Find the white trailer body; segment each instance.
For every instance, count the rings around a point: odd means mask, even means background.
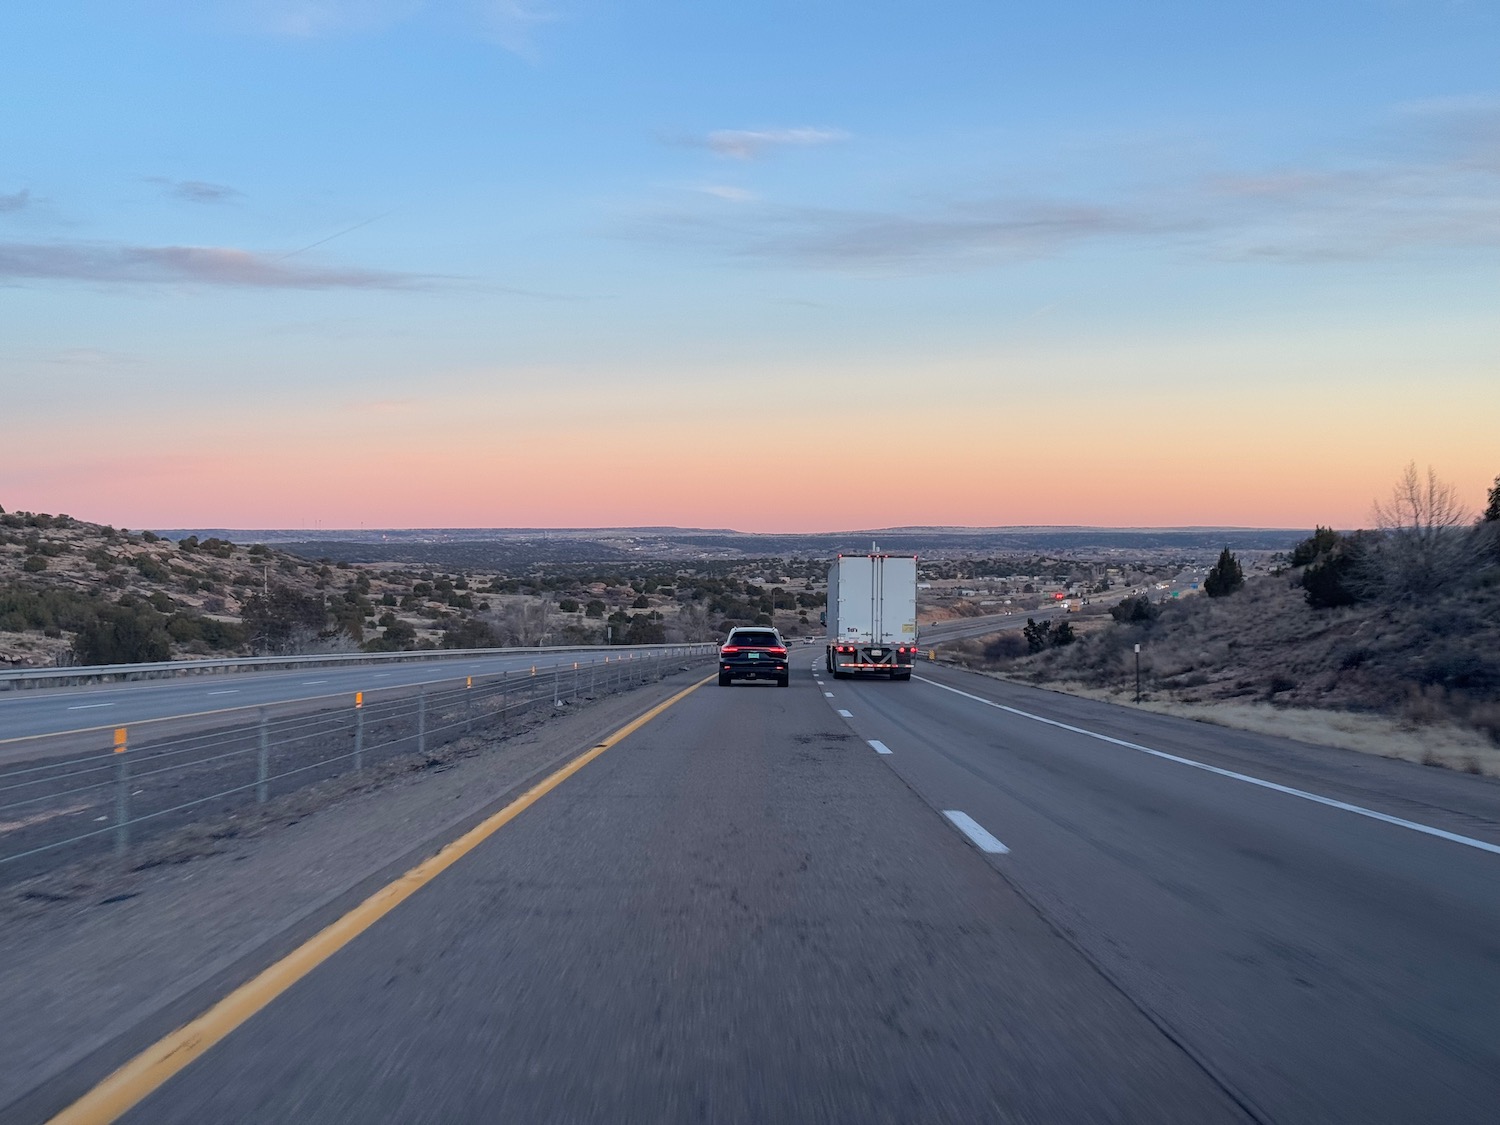
[[[916,616],[916,556],[868,555],[842,555],[835,559],[829,571],[827,610],[827,668],[836,677],[860,673],[887,675],[894,679],[909,679],[919,649]]]

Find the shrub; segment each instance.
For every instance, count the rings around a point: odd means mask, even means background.
[[[1052,625],[1050,621],[1039,622],[1032,618],[1028,617],[1026,626],[1022,630],[1029,652],[1034,653],[1042,651],[1050,643]]]
[[[154,662],[169,659],[171,648],[164,621],[154,609],[146,606],[108,605],[99,608],[97,615],[84,622],[76,634],[73,646],[75,656],[82,665]]]
[[[983,648],[983,655],[989,661],[1006,661],[1020,657],[1028,651],[1027,639],[1015,631],[1007,631],[997,635]]]
[[[501,646],[502,639],[496,630],[488,622],[475,618],[470,618],[445,628],[441,641],[441,646],[446,649],[463,649],[496,648]]]
[[[585,616],[592,618],[602,618],[607,607],[603,601],[598,599],[592,599],[585,605]]]
[[[276,586],[267,595],[252,595],[243,603],[242,616],[253,647],[258,651],[282,652],[290,649],[299,633],[323,631],[328,621],[328,612],[321,598],[313,595],[304,595],[286,587]]]
[[[384,630],[383,634],[364,643],[363,648],[367,651],[404,651],[414,646],[416,639],[416,630],[411,624],[388,613],[380,617],[380,623]]]
[[[153,556],[148,554],[141,554],[132,560],[133,564],[142,577],[149,581],[163,583],[171,581],[171,571]]]
[[[1237,559],[1226,546],[1223,550],[1216,565],[1211,569],[1204,582],[1204,591],[1211,597],[1229,596],[1244,586],[1243,570]]]
[[[632,617],[624,643],[629,644],[641,644],[664,643],[666,639],[664,626],[658,622],[651,620],[645,613]],[[764,624],[770,624],[769,619]]]
[[[1341,537],[1333,547],[1319,555],[1315,561],[1304,569],[1301,579],[1307,603],[1314,608],[1328,608],[1351,605],[1364,599],[1370,584],[1366,581],[1368,536],[1358,533],[1353,536]]]
[[[1131,623],[1146,623],[1156,620],[1160,614],[1160,609],[1150,601],[1149,597],[1142,595],[1123,599],[1109,610],[1114,621],[1124,624]]]
[[[577,613],[580,607],[579,603],[576,599],[568,598],[562,598],[558,604],[558,609],[564,613]]]
[[[23,571],[27,573],[38,573],[47,569],[48,565],[46,558],[38,554],[34,554],[27,557],[23,563]]]
[[[1334,550],[1341,541],[1342,537],[1330,528],[1318,526],[1311,536],[1297,544],[1292,553],[1290,563],[1294,567],[1303,567],[1315,561],[1319,556]]]
[[[1078,639],[1070,622],[1063,621],[1052,631],[1051,643],[1055,648],[1072,644]]]

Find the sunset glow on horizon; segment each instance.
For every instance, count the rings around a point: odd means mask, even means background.
[[[484,20],[464,5],[273,1],[251,7],[165,3],[140,14],[61,3],[16,13],[0,62],[29,102],[6,116],[9,162],[0,175],[0,504],[135,528],[700,527],[791,533],[919,525],[1363,527],[1408,462],[1431,468],[1477,512],[1500,468],[1500,161],[1500,15],[1468,6],[1435,11],[1358,2],[1224,12],[1184,3],[1004,11],[981,6],[893,22],[854,6],[717,11],[674,5],[497,6]]]

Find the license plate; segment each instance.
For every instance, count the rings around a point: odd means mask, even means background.
[[[748,660],[758,660],[761,654],[752,652],[747,654]]]

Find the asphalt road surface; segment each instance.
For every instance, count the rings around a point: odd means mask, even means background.
[[[1063,1121],[1494,1122],[1500,1088],[1500,787],[1491,782],[1243,734],[925,667],[912,683],[834,681],[801,653],[790,689],[704,686],[581,769],[146,1098],[128,1121]]]
[[[284,671],[254,670],[70,688],[26,689],[0,693],[0,745],[29,737],[134,724],[181,716],[219,714],[232,710],[350,696],[357,691],[377,692],[429,684],[453,684],[472,674],[475,678],[528,671],[535,665],[540,673],[558,666],[571,671],[574,662],[603,661],[603,654],[529,652],[522,654],[479,655],[351,667],[315,667]],[[628,656],[633,650],[624,646],[609,650],[611,661]]]

